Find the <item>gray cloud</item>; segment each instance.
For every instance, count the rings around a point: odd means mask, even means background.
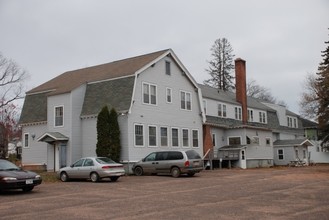
[[[270,88],[274,96],[286,102],[294,112],[298,112],[297,102],[302,89],[301,84],[307,73],[316,71],[321,58],[321,51],[325,49],[324,41],[328,41],[329,2],[324,0],[309,1],[305,0],[270,0],[266,1],[258,0],[225,0],[217,1],[209,0],[199,1],[195,0],[165,1],[143,0],[136,1],[132,0],[114,1],[106,0],[58,0],[54,1],[34,0],[23,1],[15,0],[0,0],[0,50],[6,57],[10,57],[31,73],[31,80],[27,83],[30,89],[66,71],[108,62],[115,60],[168,48],[172,48],[197,81],[201,82],[209,76],[204,71],[208,66],[206,61],[210,59],[210,48],[215,40],[220,37],[226,37],[232,45],[236,57],[241,57],[247,61],[247,77],[254,79],[263,86]]]

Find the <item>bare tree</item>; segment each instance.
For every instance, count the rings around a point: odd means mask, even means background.
[[[247,81],[247,95],[250,97],[256,98],[266,102],[277,103],[276,98],[273,97],[269,89],[265,87],[261,86],[253,79]]]
[[[227,91],[234,89],[234,85],[233,81],[234,77],[232,73],[234,69],[233,59],[234,57],[232,48],[230,44],[226,38],[218,38],[215,42],[211,49],[212,60],[208,62],[210,67],[206,71],[210,74],[211,78],[204,81],[204,84],[211,86],[215,88],[220,89]]]
[[[282,100],[277,100],[271,93],[270,89],[267,88],[258,84],[257,84],[256,80],[252,79],[249,79],[247,83],[247,96],[255,98],[266,102],[273,103],[285,106],[287,107],[287,104]]]
[[[16,100],[20,99],[24,97],[24,82],[27,78],[28,77],[28,73],[24,70],[18,66],[18,64],[11,60],[6,58],[0,53],[0,108],[1,108]]]
[[[299,101],[300,111],[301,115],[307,118],[312,119],[316,119],[317,117],[319,106],[318,89],[319,91],[316,75],[309,73],[308,74],[304,82],[303,87],[303,91],[301,95],[301,97]]]

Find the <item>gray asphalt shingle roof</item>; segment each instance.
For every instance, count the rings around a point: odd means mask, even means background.
[[[158,58],[166,54],[170,49],[165,50],[134,57],[99,65],[81,69],[66,72],[27,92],[24,103],[20,120],[20,124],[40,122],[47,122],[47,96],[57,95],[59,94],[68,93],[86,83],[87,87],[81,115],[96,115],[106,103],[110,108],[115,107],[117,111],[124,111],[129,109],[133,87],[135,73]]]

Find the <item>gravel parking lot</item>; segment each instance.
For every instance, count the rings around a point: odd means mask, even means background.
[[[19,191],[1,192],[0,197],[0,219],[132,219],[262,219],[329,219],[329,166],[314,166],[310,167],[292,167],[240,170],[240,169],[205,171],[193,177],[187,177],[173,178],[169,176],[129,176],[123,177],[116,182],[104,181],[97,183],[86,181],[44,183],[29,193],[23,193]]]

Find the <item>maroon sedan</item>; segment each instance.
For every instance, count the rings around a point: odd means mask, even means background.
[[[12,163],[6,160],[2,159],[0,159],[0,191],[2,190],[15,189],[21,189],[25,192],[32,191],[35,186],[40,185],[42,181],[41,176],[33,172],[29,171],[23,170]]]

